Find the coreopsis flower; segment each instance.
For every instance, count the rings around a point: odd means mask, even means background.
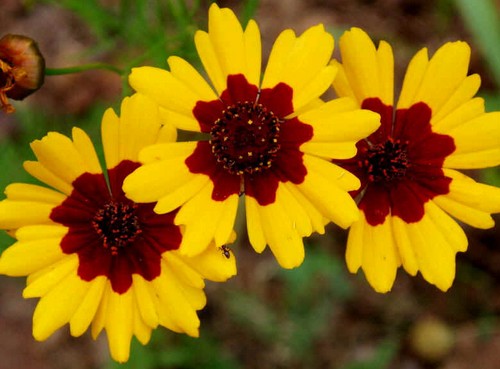
[[[21,100],[40,88],[44,81],[45,65],[44,59],[35,41],[28,37],[20,35],[7,34],[0,39],[0,108],[5,112],[10,113],[14,111],[14,107],[9,103],[8,98],[16,100]]]
[[[176,139],[175,128],[160,124],[157,106],[144,96],[136,95],[123,101],[120,118],[110,109],[103,115],[102,132],[106,169],[102,170],[93,145],[87,135],[78,128],[73,128],[72,139],[54,132],[32,143],[32,148],[38,160],[25,162],[25,169],[33,176],[49,186],[15,183],[6,188],[7,199],[0,202],[0,227],[13,232],[17,241],[3,253],[0,259],[0,273],[12,276],[29,276],[23,297],[40,297],[33,318],[33,335],[38,340],[44,340],[68,322],[72,336],[81,336],[90,326],[94,339],[104,328],[107,333],[111,355],[116,360],[122,362],[128,360],[131,340],[134,334],[141,343],[147,343],[153,329],[160,325],[175,331],[197,337],[200,322],[195,311],[205,306],[204,278],[221,282],[236,273],[234,257],[226,258],[216,247],[207,248],[204,253],[192,258],[181,255],[178,250],[182,239],[182,230],[172,222],[177,210],[160,215],[153,211],[154,204],[138,204],[125,197],[121,187],[124,178],[139,166],[137,153],[144,145]]]
[[[454,281],[456,253],[465,251],[468,243],[463,230],[453,218],[477,228],[488,228],[494,225],[491,215],[500,211],[500,189],[479,183],[455,169],[474,169],[494,166],[500,164],[500,112],[485,113],[483,99],[474,96],[480,87],[480,77],[475,74],[467,76],[471,48],[464,42],[449,42],[439,48],[429,61],[427,49],[420,50],[409,64],[398,101],[394,102],[393,54],[390,45],[383,41],[376,47],[365,32],[354,27],[340,38],[341,63],[333,62],[341,69],[333,85],[338,95],[352,97],[364,108],[380,113],[382,125],[376,132],[358,143],[358,154],[352,159],[336,163],[360,177],[362,185],[353,195],[358,197],[361,217],[350,229],[347,245],[346,259],[349,270],[355,273],[361,266],[369,283],[379,292],[387,292],[393,285],[397,270],[400,265],[412,276],[419,271],[427,281],[446,291]]]
[[[350,158],[356,154],[355,142],[378,128],[378,115],[358,108],[351,99],[340,99],[323,103],[319,98],[332,83],[337,68],[329,65],[334,43],[332,36],[320,25],[310,28],[297,37],[291,29],[283,31],[275,41],[261,82],[261,44],[259,27],[252,19],[244,30],[233,12],[213,4],[209,10],[208,32],[198,31],[195,36],[195,44],[208,78],[209,83],[186,61],[178,57],[169,57],[170,71],[149,67],[134,68],[129,80],[134,89],[148,96],[159,104],[165,120],[184,130],[201,133],[199,141],[158,144],[144,149],[138,158],[144,164],[124,181],[125,194],[138,202],[157,201],[155,212],[166,213],[181,206],[174,222],[186,227],[181,249],[187,255],[195,255],[203,251],[212,240],[221,247],[233,229],[240,197],[244,196],[247,230],[250,243],[257,252],[262,252],[268,244],[282,268],[297,267],[304,259],[303,238],[313,232],[324,233],[324,224],[330,221],[347,228],[358,216],[358,209],[347,192],[358,188],[359,180],[347,171],[329,162],[333,158]]]

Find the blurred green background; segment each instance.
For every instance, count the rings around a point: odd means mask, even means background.
[[[31,315],[35,301],[21,300],[24,279],[0,278],[0,369],[25,368],[119,369],[206,368],[234,369],[253,368],[425,369],[500,368],[500,233],[497,228],[483,232],[466,228],[470,242],[469,252],[458,256],[456,282],[446,294],[422,281],[420,276],[412,278],[401,272],[392,292],[384,295],[374,293],[361,275],[349,275],[344,260],[346,232],[331,226],[326,237],[313,236],[307,241],[305,262],[300,268],[289,271],[280,269],[268,251],[256,256],[243,236],[232,248],[238,260],[239,274],[226,284],[207,283],[208,305],[201,313],[201,337],[197,339],[158,329],[147,347],[133,341],[130,361],[122,366],[109,360],[105,339],[91,341],[88,334],[79,339],[71,338],[66,327],[42,344],[31,338]],[[28,144],[52,130],[68,134],[73,126],[82,127],[99,143],[99,125],[102,114],[108,106],[118,108],[122,97],[131,93],[126,76],[132,67],[142,65],[165,67],[168,55],[180,55],[199,67],[193,41],[195,29],[206,29],[206,16],[210,1],[144,0],[30,0],[2,0],[0,15],[0,34],[19,33],[36,38],[50,69],[93,63],[106,63],[120,69],[121,75],[105,69],[61,76],[48,76],[42,89],[24,101],[15,103],[16,114],[0,116],[0,189],[15,181],[34,181],[22,170],[22,162],[33,158]],[[232,7],[243,22],[255,17],[261,28],[265,56],[279,32],[285,28],[293,28],[300,32],[321,21],[337,38],[352,25],[363,28],[376,40],[385,39],[393,45],[396,59],[396,75],[400,85],[407,62],[419,48],[428,47],[432,53],[445,41],[461,39],[470,42],[473,52],[469,73],[480,73],[483,82],[480,92],[489,111],[500,110],[500,2],[493,0],[280,0],[219,1],[220,5]],[[496,168],[470,174],[490,184],[500,185],[500,171]],[[0,251],[13,242],[7,235],[1,234]]]

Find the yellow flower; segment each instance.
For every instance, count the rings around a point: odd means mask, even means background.
[[[390,44],[382,41],[377,49],[367,34],[354,27],[340,38],[341,63],[333,62],[340,69],[333,86],[338,95],[352,97],[364,108],[381,114],[381,127],[365,140],[358,142],[358,155],[351,160],[334,161],[359,177],[362,184],[358,194],[361,217],[350,229],[346,253],[347,266],[352,273],[362,268],[369,283],[379,292],[391,290],[400,264],[412,276],[419,271],[428,282],[446,291],[454,281],[456,253],[467,249],[467,239],[462,229],[452,217],[478,228],[492,228],[494,224],[490,214],[500,212],[500,189],[479,183],[456,170],[481,168],[498,165],[500,161],[500,112],[485,113],[483,100],[474,96],[480,87],[479,75],[467,75],[470,53],[470,47],[464,42],[445,43],[429,61],[426,49],[420,50],[410,62],[398,102],[394,107],[393,56]]]
[[[243,30],[233,11],[213,4],[209,11],[209,32],[198,31],[195,36],[197,50],[211,85],[182,58],[169,57],[170,71],[147,67],[133,69],[130,78],[131,87],[159,103],[164,119],[182,129],[204,134],[201,141],[158,144],[145,149],[138,156],[144,165],[124,180],[124,191],[136,202],[158,201],[154,211],[165,213],[182,206],[174,222],[187,226],[180,250],[187,255],[195,255],[203,251],[213,239],[218,247],[223,245],[233,231],[240,196],[244,196],[248,237],[254,249],[261,253],[268,244],[281,266],[291,268],[300,265],[304,257],[303,237],[308,236],[314,231],[324,233],[324,224],[331,220],[342,227],[347,227],[358,218],[358,209],[347,192],[358,188],[359,180],[347,171],[331,163],[332,158],[345,159],[356,155],[355,143],[378,128],[378,115],[359,109],[351,99],[340,99],[323,103],[319,98],[332,83],[337,68],[328,65],[333,51],[333,37],[320,25],[310,28],[298,37],[290,30],[283,31],[275,41],[261,82],[261,45],[259,28],[252,19]]]
[[[25,298],[40,297],[33,319],[33,335],[38,340],[44,340],[68,322],[72,336],[82,335],[91,324],[93,338],[106,328],[112,358],[121,362],[128,360],[131,340],[134,334],[143,345],[148,342],[153,328],[162,325],[176,332],[184,332],[192,336],[198,336],[199,322],[196,312],[205,305],[204,278],[221,282],[236,273],[234,258],[227,258],[213,246],[195,258],[185,257],[178,252],[182,237],[181,229],[172,222],[177,210],[160,215],[153,212],[154,204],[138,204],[126,198],[121,190],[123,179],[140,165],[137,158],[139,150],[146,145],[175,140],[176,135],[174,127],[160,124],[157,104],[138,94],[122,102],[120,119],[110,108],[104,115],[102,123],[102,136],[107,170],[103,173],[93,145],[88,136],[78,128],[73,128],[72,139],[54,132],[32,143],[32,148],[38,160],[25,162],[25,169],[33,176],[51,187],[18,183],[9,185],[6,190],[7,199],[0,202],[0,228],[13,231],[17,242],[7,249],[0,258],[0,273],[12,276],[28,276],[27,286],[23,293]]]

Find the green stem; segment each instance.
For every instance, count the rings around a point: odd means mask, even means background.
[[[121,76],[124,76],[124,71],[114,66],[108,64],[102,63],[92,63],[94,64],[89,64],[78,66],[69,67],[61,68],[45,68],[45,75],[48,76],[64,75],[69,74],[78,73],[90,70],[98,70],[96,69],[107,70],[113,72]]]

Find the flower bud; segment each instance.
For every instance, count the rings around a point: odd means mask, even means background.
[[[0,39],[0,109],[8,113],[14,112],[14,108],[9,102],[7,98],[17,100],[21,100],[40,88],[44,81],[45,67],[45,61],[35,41],[28,37],[20,35],[7,34]]]

